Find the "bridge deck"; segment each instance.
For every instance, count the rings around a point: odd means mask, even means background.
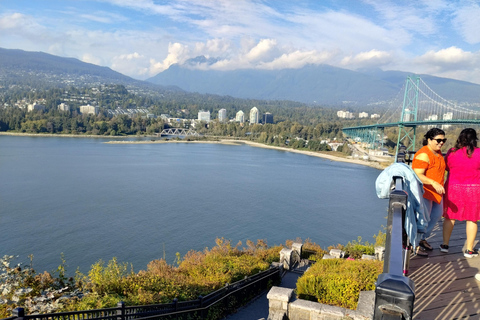
[[[457,221],[451,236],[449,254],[441,253],[438,248],[442,241],[442,220],[433,230],[432,235],[428,240],[434,249],[430,253],[428,258],[417,256],[413,257],[410,262],[410,277],[415,283],[414,319],[480,319],[480,281],[475,280],[474,276],[480,272],[480,257],[470,258],[465,258],[462,251],[466,237],[465,232],[465,222]]]

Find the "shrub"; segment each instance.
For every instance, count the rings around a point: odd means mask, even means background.
[[[362,244],[362,238],[358,236],[358,239],[350,242],[344,247],[345,255],[347,257],[349,257],[355,259],[359,259],[361,258],[363,254],[371,255],[375,255],[375,250],[374,245],[369,243],[368,241]]]
[[[297,283],[296,292],[299,298],[352,309],[356,309],[360,291],[373,290],[378,276],[382,272],[383,262],[372,260],[355,260],[355,261],[340,259],[328,259],[316,262],[303,276],[298,279]]]

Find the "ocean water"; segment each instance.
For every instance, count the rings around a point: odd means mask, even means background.
[[[171,143],[165,144],[105,144],[109,139],[91,138],[0,136],[0,255],[19,255],[17,262],[29,263],[28,256],[32,254],[34,267],[37,271],[54,270],[61,262],[62,253],[67,263],[67,273],[73,274],[77,268],[82,272],[87,272],[92,264],[100,260],[107,261],[115,257],[120,261],[131,263],[135,271],[145,269],[149,261],[162,258],[173,264],[177,251],[183,256],[190,250],[201,250],[214,247],[216,238],[223,237],[235,244],[249,240],[265,239],[269,245],[283,244],[288,239],[309,239],[325,247],[354,240],[359,236],[370,242],[386,222],[388,201],[376,197],[374,183],[380,171],[364,166],[332,161],[305,155],[244,145],[196,144]]]

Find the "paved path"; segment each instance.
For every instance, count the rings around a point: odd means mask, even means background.
[[[226,317],[225,320],[257,320],[262,318],[267,319],[269,310],[268,301],[267,296],[268,290],[247,305],[238,310],[237,313],[231,315]],[[279,287],[295,289],[297,280],[301,275],[301,274],[294,272],[288,272],[282,277],[281,283]]]

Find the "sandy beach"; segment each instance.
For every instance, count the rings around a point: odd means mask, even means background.
[[[124,144],[144,144],[167,143],[201,143],[237,145],[246,144],[255,147],[278,150],[302,154],[326,159],[333,161],[345,162],[367,166],[382,170],[391,163],[387,161],[382,163],[375,161],[367,161],[359,159],[355,159],[351,157],[342,157],[338,156],[330,155],[326,153],[302,150],[293,149],[284,147],[273,146],[255,142],[244,140],[221,139],[217,141],[185,141],[173,140],[135,141],[110,141],[105,143]]]
[[[226,139],[198,141],[166,140],[153,140],[155,137],[151,136],[152,140],[135,141],[116,140],[116,139],[135,138],[135,136],[130,137],[122,136],[109,136],[87,135],[61,134],[38,134],[22,133],[0,132],[0,135],[21,136],[62,137],[89,138],[110,138],[114,140],[106,142],[104,143],[119,144],[144,144],[179,143],[201,143],[218,144],[239,145],[246,144],[255,147],[278,150],[296,153],[327,159],[333,161],[345,162],[350,163],[367,166],[382,170],[392,162],[387,161],[383,162],[371,161],[367,161],[360,159],[355,159],[351,157],[344,157],[331,155],[326,152],[318,152],[293,149],[284,147],[272,146],[246,140],[240,140]]]

